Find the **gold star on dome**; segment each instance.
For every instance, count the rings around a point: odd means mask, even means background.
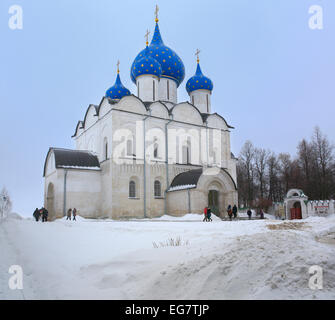
[[[153,67],[153,64],[151,64],[150,67]]]

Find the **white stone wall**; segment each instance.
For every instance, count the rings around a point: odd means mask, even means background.
[[[159,98],[159,81],[157,77],[150,75],[144,75],[137,77],[136,80],[138,96],[142,101],[152,101],[150,102],[157,101]]]
[[[177,84],[174,80],[167,78],[161,77],[159,83],[159,100],[165,101],[169,101],[173,103],[177,103]]]
[[[191,92],[190,97],[190,103],[197,107],[201,113],[211,113],[211,94],[209,90],[204,90],[201,89]]]

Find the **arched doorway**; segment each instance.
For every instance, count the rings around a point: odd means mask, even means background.
[[[54,185],[51,183],[49,183],[47,193],[46,209],[48,210],[49,215],[49,220],[53,220],[55,215],[54,202],[55,204],[54,197]]]
[[[291,219],[302,219],[302,216],[301,205],[300,201],[296,201],[293,205],[293,206],[290,210],[291,215]]]
[[[219,192],[216,190],[209,190],[208,197],[208,206],[211,210],[212,213],[218,216],[219,216]]]

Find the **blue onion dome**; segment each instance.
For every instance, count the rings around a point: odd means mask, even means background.
[[[197,90],[202,89],[212,91],[213,89],[213,83],[208,77],[204,76],[202,72],[200,66],[199,61],[198,59],[197,67],[195,75],[190,78],[187,82],[186,87],[186,89],[189,94],[194,91]]]
[[[173,79],[176,82],[178,87],[184,79],[185,75],[185,68],[183,63],[179,56],[171,49],[163,43],[158,24],[158,19],[156,19],[156,24],[154,34],[151,42],[148,48],[148,54],[158,62],[161,66],[161,77]],[[134,83],[136,83],[135,78],[136,78],[133,69],[135,65],[145,54],[146,49],[143,49],[137,56],[134,61],[131,68],[131,78]]]
[[[106,97],[112,99],[120,99],[124,97],[124,96],[128,96],[131,94],[129,90],[123,86],[122,82],[121,82],[119,73],[119,69],[118,67],[117,73],[117,77],[115,82],[113,86],[109,88],[106,92]]]
[[[133,65],[132,70],[132,74],[135,80],[138,76],[145,75],[153,75],[159,77],[160,77],[162,73],[162,69],[160,64],[157,60],[150,56],[148,46],[146,46],[143,57],[137,60]]]

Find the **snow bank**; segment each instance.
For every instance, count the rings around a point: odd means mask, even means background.
[[[311,217],[305,220],[307,228],[300,230],[269,230],[266,225],[283,222],[265,220],[225,221],[215,220],[211,223],[202,223],[202,215],[190,214],[179,218],[166,216],[148,221],[108,221],[84,219],[78,216],[78,221],[67,221],[63,218],[54,222],[43,223],[27,220],[6,219],[0,226],[1,257],[0,262],[0,300],[12,298],[14,293],[6,289],[8,266],[12,264],[18,264],[22,266],[24,274],[24,297],[32,299],[315,299],[335,299],[335,245],[316,242],[315,235],[335,229],[335,217]],[[309,289],[308,284],[309,275],[308,270],[311,265],[320,265],[324,272],[324,289],[316,291]],[[159,243],[179,237],[188,242],[189,246],[154,248],[153,242]]]

